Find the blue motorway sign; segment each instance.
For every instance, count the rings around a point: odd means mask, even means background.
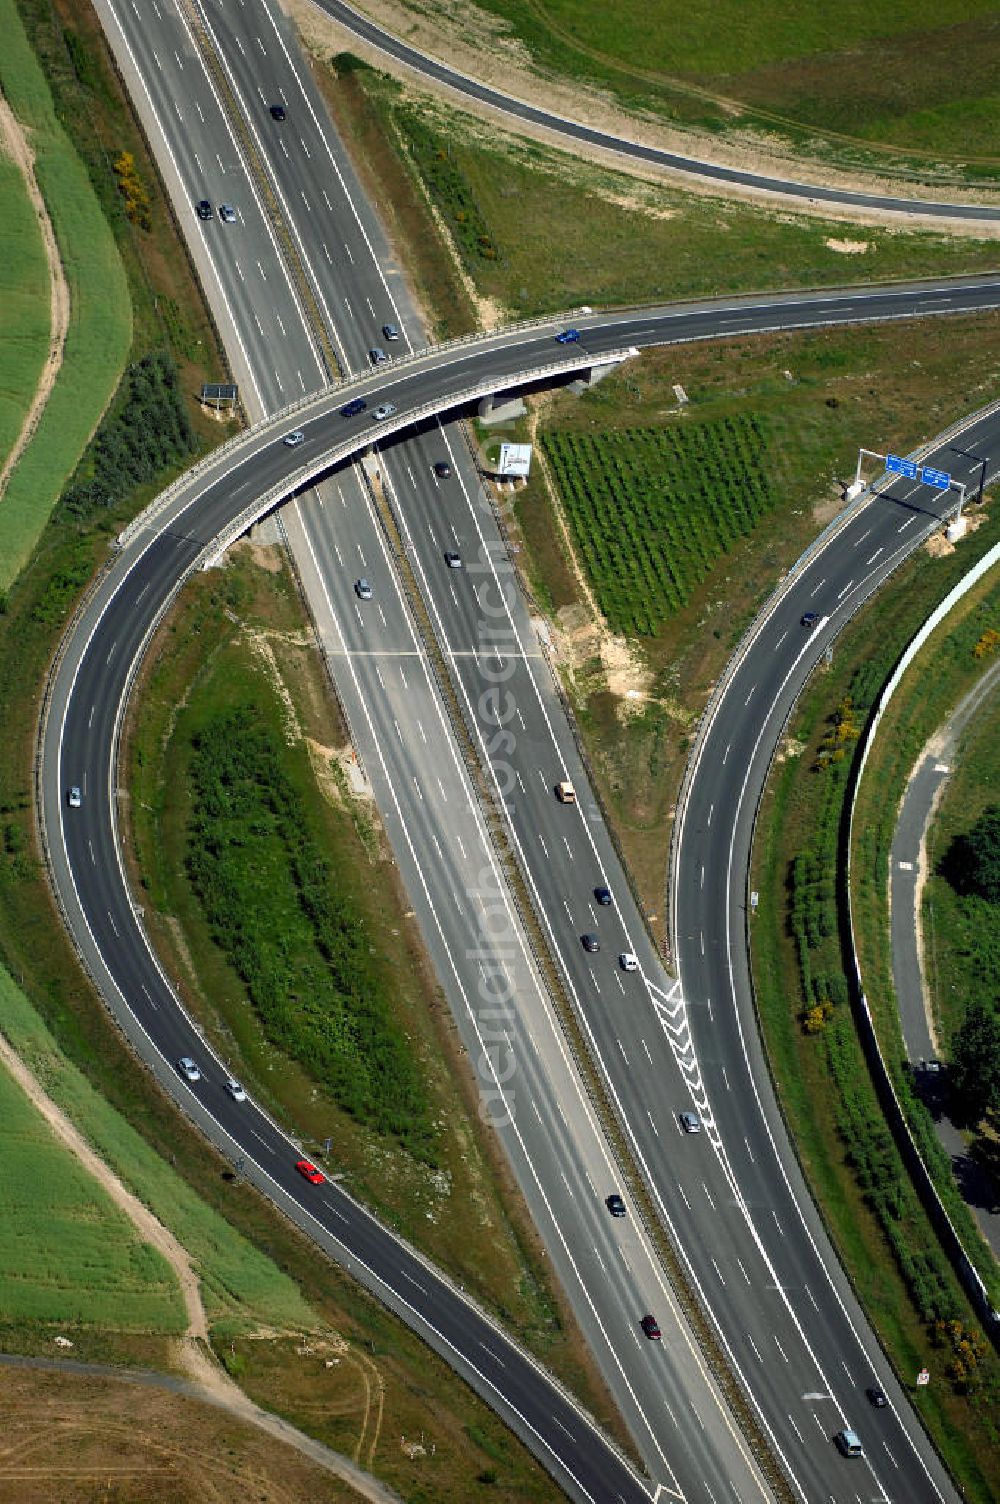
[[[925,484],[943,490],[948,490],[951,483],[951,474],[929,467],[922,467],[921,478]]]
[[[891,473],[899,474],[911,479],[916,479],[918,474],[918,467],[916,463],[896,455],[888,454],[886,458],[886,470]]]

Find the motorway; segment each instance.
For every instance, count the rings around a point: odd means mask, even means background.
[[[879,1358],[850,1298],[817,1286],[825,1309],[822,1344],[802,1342],[803,1321],[775,1296],[767,1237],[748,1227],[714,1134],[675,1143],[677,1109],[689,1100],[693,1057],[688,1013],[650,947],[596,806],[586,797],[574,812],[556,807],[551,786],[565,770],[586,787],[554,685],[458,431],[412,420],[523,376],[674,339],[998,306],[995,280],[713,304],[580,320],[583,348],[555,346],[552,325],[394,363],[356,388],[395,401],[399,415],[383,426],[377,464],[434,625],[556,954],[655,1193],[693,1270],[719,1273],[705,1297],[803,1497],[835,1497],[854,1486],[857,1468],[803,1441],[818,1415],[856,1419],[856,1395]],[[650,1304],[663,1321],[671,1300],[639,1228],[612,1237],[602,1201],[613,1172],[561,1047],[514,916],[509,915],[513,952],[498,964],[517,968],[503,1056],[519,1065],[514,1086],[502,1081],[498,1047],[490,1058],[471,999],[485,907],[476,884],[490,853],[376,515],[354,470],[343,470],[284,517],[313,601],[326,602],[317,625],[432,953],[471,1050],[489,1058],[486,1089],[528,1104],[499,1128],[558,1270],[654,1480],[687,1497],[716,1497],[738,1474],[737,1497],[752,1498],[760,1486],[678,1324],[662,1355],[641,1343],[635,1322]],[[44,793],[58,879],[78,940],[109,995],[137,1016],[164,1064],[196,1046],[143,942],[117,863],[113,764],[108,760],[132,663],[173,584],[230,519],[273,485],[298,490],[337,457],[365,448],[374,431],[368,416],[344,421],[329,411],[343,396],[321,398],[293,419],[307,434],[302,450],[285,450],[272,427],[219,460],[221,480],[205,482],[124,553],[68,653],[56,692]],[[322,381],[317,345],[221,107],[178,17],[165,9],[159,20],[178,32],[159,43],[153,27],[129,27],[126,73],[168,146],[160,161],[180,206],[208,192],[236,203],[240,227],[186,226],[251,407],[265,412]],[[224,47],[231,87],[252,126],[342,363],[356,369],[383,319],[406,325],[404,289],[383,279],[379,230],[351,203],[334,211],[325,186],[351,181],[304,85],[301,90],[282,34],[269,52],[253,29],[261,18],[218,7],[239,40]],[[394,1306],[455,1352],[470,1308],[421,1266],[428,1307],[414,1317],[399,1278],[400,1248],[344,1197],[291,1196],[288,1141],[227,1102],[214,1078],[184,1104],[215,1138],[258,1165],[251,1173],[354,1268],[376,1269]],[[575,1496],[628,1497],[635,1482],[572,1412],[571,1447],[549,1422],[554,1401],[531,1366],[509,1383],[510,1350],[501,1362],[507,1412]],[[948,1495],[901,1401],[889,1440],[901,1457],[885,1498]],[[591,890],[606,882],[618,902],[599,922],[606,953],[600,965],[583,954],[578,935],[597,926]],[[500,1339],[467,1339],[457,1363],[486,1392],[499,1387],[497,1369],[484,1376],[467,1355]],[[264,102],[288,99],[296,133],[265,135]],[[61,792],[70,781],[85,785],[83,818],[66,823]],[[371,574],[377,598],[364,610],[351,591],[357,574]],[[789,1373],[753,1360],[777,1339]],[[613,957],[626,948],[640,955],[641,972],[621,975]],[[465,555],[465,571],[446,571],[441,552],[454,543]],[[432,462],[450,455],[456,478],[439,485]],[[693,1385],[717,1414],[709,1425],[691,1397]]]
[[[832,212],[847,210],[857,213],[1000,223],[1000,207],[988,204],[939,201],[861,192],[753,172],[665,150],[610,133],[528,103],[485,84],[416,49],[342,0],[312,0],[313,5],[359,39],[422,77],[507,118],[510,122],[540,127],[573,147],[579,144],[676,174],[719,185],[722,190],[762,193],[809,204],[829,206]]]

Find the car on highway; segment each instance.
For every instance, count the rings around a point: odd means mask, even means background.
[[[575,789],[571,781],[563,779],[555,787],[556,796],[560,803],[567,804],[576,804],[576,794]]]
[[[368,355],[371,365],[375,367],[388,362],[390,356],[380,347],[376,346],[369,349]]]
[[[194,1060],[191,1057],[186,1056],[178,1058],[177,1067],[179,1071],[189,1083],[194,1083],[202,1079],[201,1072]]]
[[[888,1403],[887,1397],[881,1386],[875,1384],[868,1387],[865,1392],[869,1403],[875,1408],[879,1409],[887,1407]]]
[[[366,410],[367,406],[366,400],[360,397],[356,397],[345,404],[340,408],[340,415],[346,418],[354,416],[359,414]]]
[[[820,618],[819,613],[812,611],[808,611],[801,616],[800,624],[804,627],[810,630],[814,629],[819,622]]]
[[[222,221],[227,224],[233,224],[237,222],[237,215],[235,209],[229,204],[224,203],[219,206],[219,214]]]
[[[307,1160],[302,1159],[297,1161],[295,1167],[299,1173],[311,1183],[316,1185],[324,1183],[325,1177],[320,1170]]]
[[[81,787],[73,785],[67,790],[67,802],[70,808],[77,809],[81,807],[82,801]]]
[[[382,333],[385,339],[390,342],[398,341],[401,337],[399,328],[394,323],[387,323],[382,326]]]
[[[599,886],[594,889],[594,897],[599,906],[611,906],[612,902],[612,895],[609,889],[603,886]]]
[[[208,200],[200,200],[195,209],[200,220],[207,221],[212,219],[214,213],[212,205]]]
[[[374,421],[382,421],[394,415],[397,411],[396,405],[389,403],[380,404],[374,411],[373,416]]]
[[[365,601],[369,601],[373,599],[373,589],[369,581],[366,578],[362,577],[355,582],[355,591],[359,599]]]
[[[296,447],[302,444],[305,440],[305,433],[300,430],[296,430],[284,436],[282,443],[288,447]]]
[[[639,965],[637,956],[633,953],[629,952],[624,952],[619,954],[618,960],[620,968],[627,972],[633,972],[638,971]]]
[[[619,1193],[613,1193],[606,1198],[606,1205],[610,1213],[613,1217],[620,1218],[626,1216],[626,1208],[625,1203],[622,1197]]]
[[[452,477],[452,468],[449,462],[443,460],[435,462],[433,467],[435,475],[441,479],[447,479]]]
[[[558,333],[555,337],[556,341],[562,344],[575,343],[580,341],[580,332],[574,328],[570,328]]]
[[[278,103],[270,105],[270,112],[271,116],[275,121],[280,123],[286,121],[286,109],[283,104]]]
[[[679,1121],[682,1128],[685,1133],[694,1134],[700,1133],[702,1126],[700,1116],[695,1112],[690,1110],[686,1110],[679,1113]]]
[[[462,568],[462,562],[460,554],[452,550],[444,552],[444,558],[448,568],[457,570]]]
[[[662,1335],[658,1322],[652,1314],[647,1314],[642,1317],[640,1325],[646,1337],[652,1340],[660,1340]]]
[[[848,1426],[837,1432],[834,1438],[835,1444],[845,1457],[863,1457],[863,1446],[858,1433]]]
[[[600,949],[600,939],[596,934],[590,933],[586,933],[581,936],[581,942],[585,951],[589,953],[597,953]]]
[[[247,1100],[247,1093],[241,1083],[236,1078],[228,1077],[224,1084],[227,1093],[235,1102],[242,1102]]]

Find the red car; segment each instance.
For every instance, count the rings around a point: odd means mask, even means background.
[[[296,1168],[301,1175],[313,1184],[322,1184],[325,1180],[325,1176],[310,1162],[304,1159],[296,1162]]]
[[[661,1331],[657,1321],[652,1315],[648,1314],[641,1319],[641,1326],[646,1337],[652,1340],[659,1340],[661,1337]]]

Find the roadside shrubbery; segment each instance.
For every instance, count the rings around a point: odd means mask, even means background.
[[[326,1084],[340,1106],[358,1120],[398,1139],[412,1154],[432,1159],[433,1135],[424,1092],[410,1043],[393,1018],[391,984],[372,946],[361,913],[336,879],[312,830],[306,805],[283,768],[283,750],[274,732],[260,724],[252,706],[217,714],[195,737],[191,768],[194,808],[189,829],[188,871],[216,941],[244,982],[267,1035]]]
[[[61,498],[61,505],[78,518],[87,517],[100,507],[109,508],[170,467],[179,464],[197,448],[194,433],[185,408],[174,363],[165,351],[148,355],[128,368],[120,397],[101,424],[72,481]]]

